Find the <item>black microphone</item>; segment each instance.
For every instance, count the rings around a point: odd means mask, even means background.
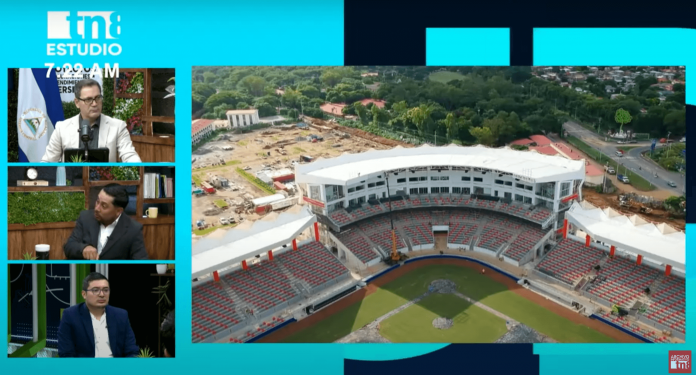
[[[89,120],[82,120],[80,124],[80,126],[79,131],[81,140],[86,143],[89,142],[90,138],[90,127]]]

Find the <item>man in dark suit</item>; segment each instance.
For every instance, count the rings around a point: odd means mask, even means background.
[[[108,279],[100,273],[92,272],[84,279],[82,285],[82,295],[85,302],[70,307],[63,312],[58,331],[58,351],[59,357],[80,357],[99,358],[122,357],[135,357],[140,353],[129,320],[127,311],[116,307],[108,306],[110,292]]]
[[[109,184],[99,193],[94,210],[83,211],[78,218],[74,231],[64,246],[64,253],[68,259],[107,260],[139,260],[148,259],[148,254],[145,248],[142,230],[144,226],[123,213],[128,203],[128,193],[123,186],[116,184]]]

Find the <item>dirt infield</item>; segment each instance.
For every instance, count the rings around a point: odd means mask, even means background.
[[[374,292],[380,287],[411,272],[416,269],[432,265],[454,265],[471,268],[477,270],[485,269],[486,276],[504,285],[512,291],[536,304],[541,306],[554,313],[576,323],[585,325],[622,343],[644,343],[638,339],[599,321],[588,318],[561,306],[539,295],[520,286],[508,277],[492,269],[470,261],[462,259],[446,258],[448,259],[429,259],[413,262],[400,267],[380,277],[366,287],[346,297],[323,309],[298,322],[293,323],[257,341],[261,343],[275,343],[280,342],[292,335],[314,325],[324,319],[360,301]]]

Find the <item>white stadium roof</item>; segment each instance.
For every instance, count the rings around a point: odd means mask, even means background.
[[[469,147],[454,145],[443,147],[433,147],[425,145],[417,148],[404,148],[399,146],[388,150],[369,150],[363,153],[353,154],[344,153],[343,155],[329,159],[320,158],[309,164],[296,165],[296,180],[300,183],[311,183],[344,185],[359,181],[373,174],[389,170],[417,167],[438,166],[456,166],[497,170],[528,178],[537,183],[564,180],[585,180],[585,162],[581,160],[570,160],[560,156],[550,156],[531,151],[520,151],[507,148],[490,148],[480,145]]]
[[[622,250],[635,254],[665,265],[670,265],[675,269],[683,272],[685,268],[685,233],[677,230],[663,223],[656,225],[646,221],[637,215],[629,216],[624,215],[610,208],[600,209],[587,202],[574,202],[566,215],[568,221],[590,235],[592,239],[598,240]]]
[[[214,238],[205,237],[194,243],[192,250],[192,277],[199,277],[241,262],[263,252],[277,248],[288,243],[310,225],[316,221],[316,217],[312,214],[306,206],[302,207],[297,205],[297,209],[288,211],[279,215],[272,213],[268,219],[264,218],[242,228],[246,222],[239,227],[228,231],[225,235]]]

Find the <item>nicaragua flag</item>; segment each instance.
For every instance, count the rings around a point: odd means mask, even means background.
[[[17,117],[19,152],[19,162],[40,162],[44,154],[56,123],[64,120],[64,116],[58,83],[55,72],[51,70],[50,75],[47,79],[48,69],[32,69],[24,68],[19,70],[18,104],[17,109]]]

